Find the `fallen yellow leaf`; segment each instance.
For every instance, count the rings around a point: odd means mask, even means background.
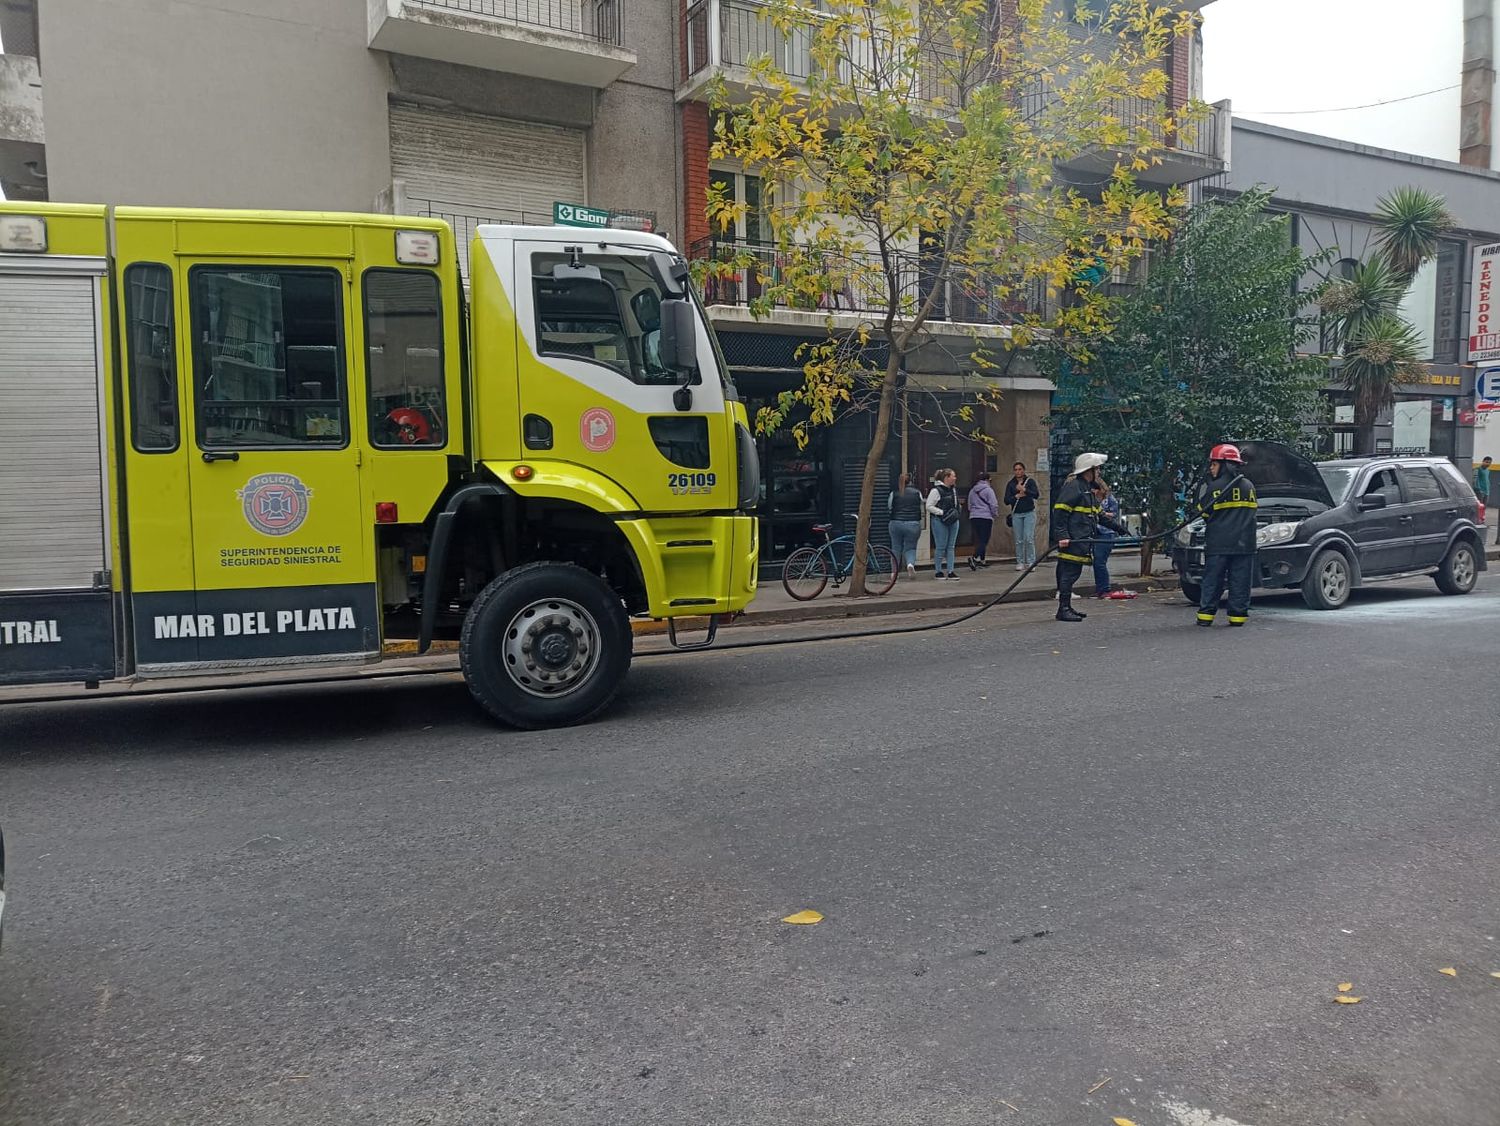
[[[1347,982],[1338,984],[1337,988],[1339,992],[1348,992],[1353,989],[1352,983]]]
[[[824,917],[821,913],[809,909],[795,913],[784,918],[780,921],[788,924],[799,925],[812,925],[821,922]]]
[[[1131,1120],[1121,1117],[1112,1118],[1113,1126],[1137,1126]]]
[[[1500,979],[1500,971],[1492,972],[1490,974],[1491,978],[1495,978]]]
[[[1457,976],[1457,970],[1453,967],[1447,967],[1439,970],[1438,972],[1446,976],[1455,977]]]
[[[1355,1004],[1361,1002],[1363,998],[1345,994],[1341,994],[1334,997],[1333,1002],[1341,1004]]]

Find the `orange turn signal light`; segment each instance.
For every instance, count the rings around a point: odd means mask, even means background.
[[[375,520],[377,524],[393,524],[398,522],[398,505],[394,502],[377,502],[375,508]]]
[[[521,481],[525,481],[530,480],[534,475],[534,469],[528,465],[521,464],[513,467],[511,473],[514,479]]]

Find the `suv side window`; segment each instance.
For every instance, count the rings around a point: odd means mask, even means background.
[[[1449,496],[1461,501],[1473,499],[1475,495],[1471,483],[1464,478],[1452,463],[1444,461],[1438,465],[1439,478]]]
[[[1443,491],[1437,478],[1429,467],[1423,466],[1403,467],[1401,473],[1407,488],[1408,496],[1412,502],[1417,502],[1444,499]]]
[[[1380,470],[1373,474],[1360,495],[1365,496],[1380,494],[1385,495],[1387,507],[1402,503],[1402,494],[1394,467]]]

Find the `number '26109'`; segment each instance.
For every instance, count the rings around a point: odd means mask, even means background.
[[[697,473],[668,473],[667,485],[671,492],[677,495],[707,494],[717,485],[717,474],[713,472],[699,472]]]

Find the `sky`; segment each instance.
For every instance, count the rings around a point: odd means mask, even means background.
[[[1209,103],[1231,98],[1234,114],[1303,131],[1446,160],[1458,160],[1459,83],[1462,58],[1462,0],[1216,0],[1204,8],[1204,96]],[[1446,88],[1443,92],[1372,108],[1346,109]],[[1286,114],[1285,110],[1341,111]]]

